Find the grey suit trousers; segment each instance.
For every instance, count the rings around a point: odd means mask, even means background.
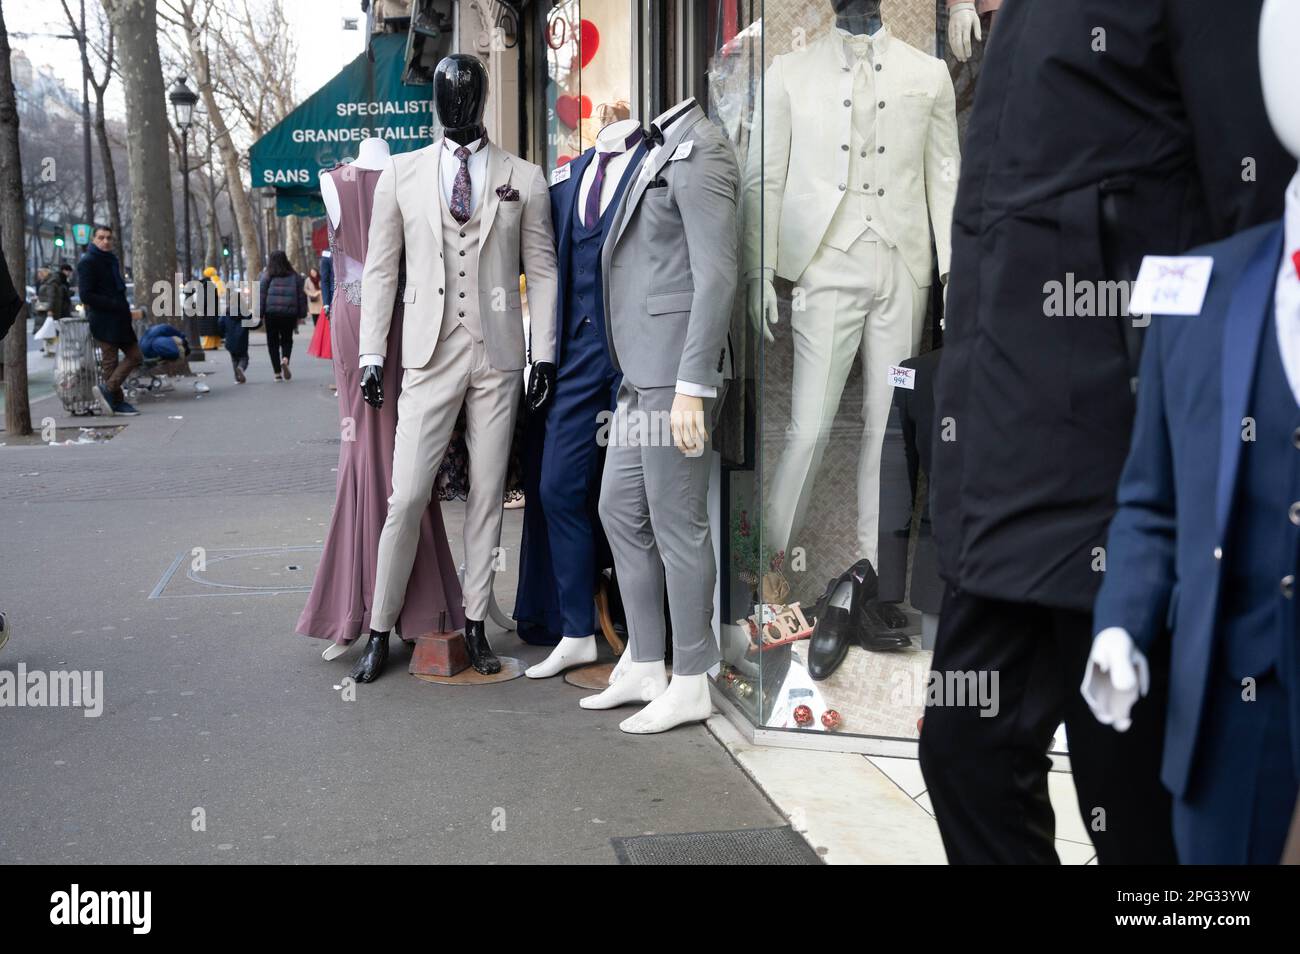
[[[445,454],[462,404],[466,410],[466,443],[472,470],[464,523],[464,605],[467,618],[484,621],[491,596],[492,577],[500,549],[504,488],[521,385],[519,371],[496,371],[488,361],[485,345],[461,326],[437,344],[430,360],[422,369],[405,369],[399,403],[392,478],[393,489],[379,543],[370,627],[378,632],[390,629],[399,615],[414,561],[421,517],[429,503],[438,469]],[[408,639],[422,634],[402,634]]]
[[[674,645],[673,672],[680,675],[703,674],[720,659],[712,625],[716,567],[707,511],[711,443],[699,457],[687,457],[672,444],[668,420],[675,394],[675,387],[638,388],[623,379],[610,429],[598,511],[612,551],[628,625],[630,648],[634,662],[663,660],[667,636],[663,608],[666,579]],[[710,422],[717,401],[705,399],[705,420]]]

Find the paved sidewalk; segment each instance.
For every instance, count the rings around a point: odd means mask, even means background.
[[[354,658],[321,661],[322,643],[292,634],[332,505],[339,432],[328,363],[306,356],[310,327],[296,338],[293,382],[274,384],[261,335],[253,337],[249,385],[235,386],[224,351],[205,362],[212,393],[197,397],[188,381],[160,399],[140,397],[141,414],[104,445],[0,447],[0,599],[15,633],[0,657],[0,670],[103,670],[107,703],[99,719],[69,708],[0,708],[0,862],[613,862],[612,836],[778,826],[785,821],[703,725],[645,738],[626,737],[616,727],[627,712],[589,713],[577,708],[582,691],[556,680],[468,688],[431,686],[405,675],[408,652],[396,640],[388,674],[346,703],[335,689]],[[513,600],[520,512],[507,512],[507,569],[497,591],[507,611]],[[498,650],[531,662],[545,654],[504,633],[490,634]],[[459,555],[460,504],[445,508],[453,550]],[[194,547],[206,548],[207,570],[192,573]],[[57,414],[58,402],[41,402],[33,416]]]

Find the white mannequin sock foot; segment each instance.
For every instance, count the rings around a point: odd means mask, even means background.
[[[692,675],[675,675],[665,691],[639,712],[622,722],[619,727],[623,732],[631,734],[650,734],[663,732],[683,724],[705,721],[713,713],[707,674]]]
[[[332,643],[322,652],[322,658],[326,661],[330,661],[337,658],[347,652],[349,646],[337,643]]]
[[[582,637],[563,637],[545,660],[528,668],[524,674],[527,678],[536,679],[553,677],[570,668],[595,662],[598,650],[594,635]]]
[[[586,697],[580,700],[580,706],[586,709],[609,709],[628,704],[641,704],[652,701],[668,689],[667,673],[662,661],[640,663],[630,660],[630,653],[629,658],[618,681],[597,695]]]

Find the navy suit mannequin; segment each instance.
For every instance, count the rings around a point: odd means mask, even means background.
[[[595,659],[594,597],[599,553],[608,552],[594,507],[599,491],[601,452],[596,435],[604,418],[615,406],[621,376],[612,365],[606,340],[599,254],[611,219],[644,151],[638,125],[627,124],[632,134],[615,136],[632,156],[617,167],[622,176],[615,182],[612,161],[596,206],[582,202],[584,181],[591,186],[588,170],[598,160],[598,144],[556,172],[550,192],[560,280],[557,307],[557,368],[552,398],[529,422],[527,500],[516,617],[546,627],[552,635],[565,637],[553,658],[526,673],[536,679]],[[604,209],[587,223],[587,212]]]

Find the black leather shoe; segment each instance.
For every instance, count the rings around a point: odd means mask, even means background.
[[[885,629],[897,630],[905,628],[909,621],[907,614],[903,611],[897,602],[885,602],[875,601],[870,606],[872,619]]]
[[[467,618],[464,633],[465,640],[472,667],[480,673],[487,675],[495,674],[501,671],[501,664],[491,647],[485,635],[484,622]]]
[[[352,678],[359,683],[369,683],[374,681],[381,673],[386,663],[388,655],[388,632],[377,632],[371,629],[369,639],[362,656],[351,673]]]
[[[832,675],[842,662],[853,640],[856,603],[854,586],[848,570],[837,579],[830,581],[826,592],[817,604],[818,611],[810,641],[808,655],[808,668],[811,679],[821,681]]]

